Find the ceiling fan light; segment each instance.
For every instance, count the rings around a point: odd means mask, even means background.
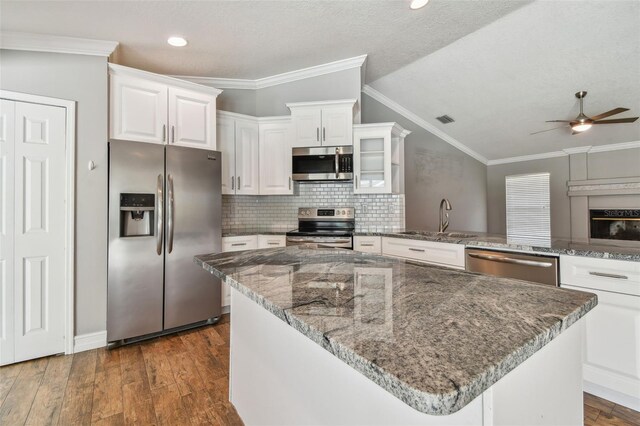
[[[410,8],[414,10],[419,9],[423,7],[427,4],[429,0],[412,0],[410,4]]]
[[[575,123],[577,124],[572,124],[571,127],[574,132],[583,132],[589,130],[592,126],[592,124],[590,123]]]

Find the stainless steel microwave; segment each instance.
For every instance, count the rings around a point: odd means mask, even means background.
[[[336,146],[332,147],[292,148],[292,179],[295,181],[348,181],[353,179],[353,146]]]

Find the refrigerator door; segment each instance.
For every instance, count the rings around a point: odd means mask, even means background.
[[[160,145],[112,140],[109,144],[109,216],[107,340],[111,342],[161,331],[163,318],[163,270],[164,258],[161,221],[164,174],[164,147]]]
[[[221,287],[220,280],[196,265],[193,259],[195,255],[221,251],[221,152],[172,146],[167,146],[166,163],[166,234],[164,320],[164,328],[169,329],[201,321],[221,315]]]

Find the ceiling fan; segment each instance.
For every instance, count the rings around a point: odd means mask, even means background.
[[[569,123],[563,126],[531,133],[531,135],[567,127],[572,129],[572,135],[578,134],[588,130],[594,125],[605,124],[632,123],[636,121],[639,117],[623,118],[619,119],[601,120],[604,118],[612,116],[630,110],[627,108],[623,108],[619,107],[592,117],[589,117],[583,113],[583,99],[587,96],[587,91],[581,91],[574,94],[578,98],[580,103],[580,114],[573,120],[549,120],[545,122],[556,122]]]

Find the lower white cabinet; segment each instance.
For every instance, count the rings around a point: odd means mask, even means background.
[[[572,256],[561,256],[561,287],[593,293],[598,296],[598,304],[586,317],[583,361],[584,387],[586,391],[640,411],[640,297],[636,292],[636,279],[640,270],[640,263]]]
[[[461,244],[456,244],[388,237],[382,237],[382,254],[392,256],[415,260],[427,263],[459,269],[465,269],[465,246]]]
[[[286,245],[286,235],[258,235],[258,249],[270,248],[285,247]]]
[[[382,254],[382,237],[378,236],[354,236],[354,250],[367,253],[378,254]]]

